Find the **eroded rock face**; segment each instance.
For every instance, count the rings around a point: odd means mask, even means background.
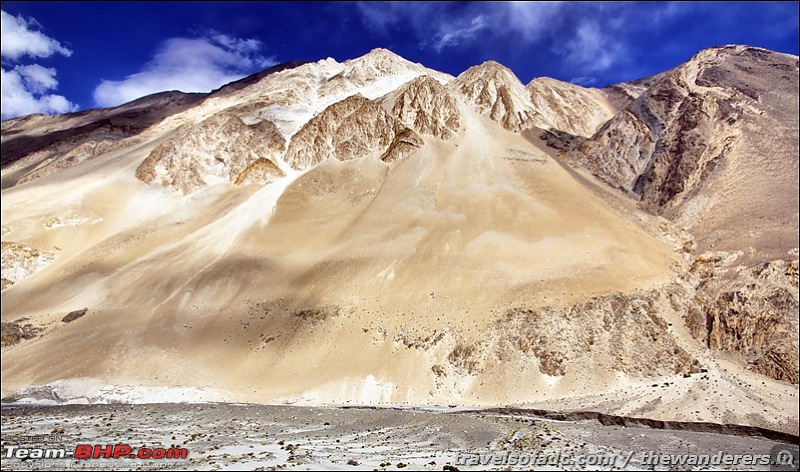
[[[591,171],[613,185],[637,193],[650,211],[660,212],[668,205],[674,205],[689,183],[702,180],[702,176],[709,173],[729,149],[734,133],[725,120],[735,121],[738,115],[732,105],[719,110],[717,99],[727,100],[727,98],[696,94],[689,90],[680,73],[676,72],[655,85],[599,130],[597,134],[578,148],[585,164]]]
[[[399,154],[392,152],[393,147],[401,144],[414,146],[419,141],[412,137],[415,133],[404,126],[377,103],[356,94],[328,107],[319,115],[308,122],[293,138],[285,156],[285,161],[295,169],[302,170],[317,164],[330,157],[343,161],[374,155],[378,159],[393,160],[405,153],[408,149]],[[405,135],[407,139],[396,139],[399,135]],[[388,159],[386,155],[395,155]]]
[[[514,73],[505,67],[493,61],[488,61],[480,65],[471,67],[457,77],[449,86],[460,94],[480,112],[510,131],[520,131],[534,124],[546,126],[545,122],[541,124],[528,97],[528,93]]]
[[[614,370],[633,376],[649,376],[699,372],[699,363],[677,344],[675,339],[668,331],[668,325],[660,315],[661,307],[657,306],[661,295],[655,291],[647,294],[625,294],[617,293],[592,299],[568,308],[514,309],[507,311],[505,317],[498,320],[497,329],[500,333],[497,353],[501,360],[506,357],[516,355],[532,356],[538,359],[540,372],[554,376],[565,375],[570,368],[582,368],[591,363],[591,358],[602,359]]]
[[[282,152],[285,146],[285,141],[275,125],[268,121],[262,121],[252,125],[245,124],[242,119],[230,112],[221,112],[195,125],[178,132],[155,148],[137,169],[135,176],[147,184],[156,183],[185,194],[189,194],[206,185],[223,182],[234,183],[249,166],[260,159],[267,159]],[[250,178],[257,178],[256,173]],[[264,177],[268,180],[272,177]]]
[[[286,175],[278,166],[268,159],[262,158],[258,158],[247,166],[236,178],[234,185],[261,184],[269,184]]]
[[[638,194],[646,208],[657,213],[674,213],[708,183],[710,176],[721,167],[728,165],[731,154],[744,148],[761,155],[765,152],[748,144],[747,139],[754,127],[763,133],[769,133],[775,114],[777,102],[797,96],[798,76],[795,57],[742,46],[732,46],[701,51],[690,61],[663,75],[612,119],[599,129],[596,135],[579,146],[576,156],[588,169],[615,187],[620,187]],[[797,135],[797,116],[791,123],[783,123]]]
[[[550,128],[576,136],[591,137],[599,127],[610,119],[614,114],[614,109],[608,102],[604,93],[599,90],[586,88],[569,83],[546,77],[541,77],[532,80],[526,87],[530,95],[531,102],[542,119],[548,123]]]
[[[446,87],[430,76],[421,76],[408,83],[385,101],[386,105],[391,106],[391,114],[406,126],[421,134],[429,135],[444,140],[451,139],[460,127],[460,114],[455,99]]]
[[[798,320],[798,260],[775,260],[741,270],[734,276],[726,272],[723,258],[711,254],[701,256],[695,261],[693,272],[701,278],[693,306],[686,315],[686,322],[693,336],[712,349],[737,353],[751,369],[769,377],[798,384],[798,334],[800,327]]]
[[[686,320],[694,336],[712,349],[736,353],[749,368],[774,378],[798,383],[797,261],[798,153],[798,57],[746,46],[727,46],[701,51],[689,61],[662,75],[614,88],[617,102],[628,105],[569,155],[606,182],[640,198],[643,209],[662,215],[693,236],[697,254],[690,276],[699,278],[696,293],[687,303]]]

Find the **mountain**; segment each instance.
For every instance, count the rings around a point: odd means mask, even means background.
[[[695,307],[685,316],[695,336],[712,348],[728,350],[744,357],[758,372],[797,383],[797,295],[798,173],[798,57],[745,46],[729,46],[701,51],[688,62],[649,80],[649,86],[573,152],[571,158],[610,184],[622,188],[640,200],[642,208],[665,217],[692,234],[697,255],[694,271],[701,279]]]
[[[30,115],[8,120],[2,122],[2,188],[34,180],[130,144],[126,139],[135,141],[138,134],[167,117],[190,108],[203,98],[203,94],[187,94],[180,92],[164,92],[145,97],[115,108],[87,111],[60,116]],[[15,172],[8,172],[8,166],[15,163]]]
[[[666,74],[603,126],[599,132],[580,146],[575,156],[591,171],[614,186],[619,186],[639,196],[645,208],[679,223],[682,228],[692,229],[703,251],[711,248],[735,250],[751,246],[768,257],[785,256],[792,247],[792,217],[796,222],[798,202],[794,184],[797,177],[798,133],[798,107],[793,102],[798,93],[796,57],[748,47],[733,46],[702,51],[689,61]],[[778,202],[775,194],[783,196]]]
[[[685,64],[652,77],[595,90],[541,77],[524,86],[510,70],[491,60],[452,78],[380,48],[350,61],[290,62],[204,94],[160,93],[117,108],[54,116],[30,116],[2,122],[3,328],[2,395],[15,397],[102,398],[103,389],[190,387],[228,401],[302,403],[523,404],[676,420],[748,424],[797,433],[798,356],[797,57],[743,46],[704,50]]]
[[[482,114],[487,116],[507,130],[519,131],[534,122],[538,123],[536,112],[523,85],[512,71],[498,63],[493,61],[488,61],[480,65],[471,67],[457,77],[451,86]]]
[[[585,88],[572,84],[545,77],[534,78],[526,87],[533,106],[546,120],[546,127],[576,136],[585,137],[591,137],[599,127],[611,119],[617,110],[611,104],[607,95],[600,90]]]

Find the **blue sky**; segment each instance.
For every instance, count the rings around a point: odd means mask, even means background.
[[[280,62],[302,59],[314,61],[328,57],[341,61],[362,55],[376,47],[386,47],[414,62],[455,75],[490,58],[510,67],[524,84],[541,75],[589,86],[602,86],[648,76],[683,63],[700,49],[726,44],[747,44],[798,55],[798,2],[602,3],[598,2],[380,3],[139,2],[2,2],[2,119],[32,113],[56,113],[115,105],[162,90],[207,91]]]

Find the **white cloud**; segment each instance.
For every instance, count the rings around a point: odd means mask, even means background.
[[[565,5],[561,2],[480,2],[455,5],[448,2],[419,3],[415,2],[390,2],[386,3],[367,2],[356,4],[364,22],[371,30],[390,35],[396,33],[396,25],[407,23],[420,40],[421,47],[432,46],[438,53],[445,47],[462,45],[481,40],[482,34],[496,36],[511,33],[526,41],[534,41],[553,27],[552,18],[558,14]]]
[[[119,81],[103,80],[93,93],[96,105],[106,107],[115,106],[151,94],[164,91],[175,90],[186,92],[206,92],[243,77],[250,73],[266,68],[277,63],[273,58],[266,58],[260,55],[261,42],[254,39],[242,39],[212,32],[203,38],[173,38],[164,42],[151,61],[144,66],[142,70]]]
[[[64,96],[52,94],[43,94],[48,90],[55,89],[58,83],[55,79],[55,70],[35,65],[28,66],[19,66],[11,70],[2,69],[1,83],[2,93],[2,119],[6,119],[34,113],[63,113],[77,111],[78,107],[67,100]]]
[[[24,80],[27,89],[32,92],[38,94],[42,94],[49,90],[57,88],[58,82],[55,78],[57,71],[53,68],[46,68],[37,64],[31,64],[23,66],[17,66],[14,70],[19,73]]]
[[[619,64],[627,49],[620,33],[627,27],[621,16],[624,10],[621,6],[606,3],[542,2],[481,2],[457,4],[447,2],[421,3],[370,3],[357,4],[364,23],[374,31],[390,36],[398,33],[398,27],[410,26],[410,32],[419,38],[421,47],[431,47],[440,54],[445,48],[490,44],[499,39],[514,39],[520,48],[543,48],[564,58],[565,67],[578,77],[605,70]],[[675,15],[677,10],[666,8],[663,15]]]
[[[78,110],[77,106],[61,95],[46,93],[56,89],[58,85],[56,78],[57,70],[36,64],[18,65],[8,69],[4,65],[0,84],[2,103],[0,116],[4,119],[35,113],[64,113]],[[33,27],[40,28],[39,24],[32,18],[15,17],[0,9],[0,21],[2,28],[0,40],[0,51],[3,59],[17,61],[25,56],[36,57],[48,57],[54,54],[71,55],[72,51],[64,47],[56,40],[30,28]]]
[[[536,41],[546,34],[558,25],[553,20],[561,13],[566,3],[561,2],[512,2],[503,2],[503,7],[497,10],[498,27],[502,27],[518,34],[527,42]]]
[[[465,40],[471,40],[481,30],[489,26],[485,15],[480,15],[473,18],[468,26],[460,27],[455,27],[444,25],[436,35],[433,41],[433,47],[439,53],[445,46],[455,46]]]
[[[619,57],[625,52],[621,44],[605,33],[597,23],[589,21],[580,22],[574,35],[561,46],[556,48],[556,52],[564,53],[567,61],[574,67],[590,72],[607,70],[618,62]]]
[[[593,77],[582,76],[578,77],[574,77],[569,80],[569,82],[578,85],[585,87],[589,87],[597,83],[597,78]]]
[[[73,52],[64,47],[56,40],[49,37],[38,31],[31,30],[29,26],[40,26],[33,18],[26,19],[20,16],[14,17],[4,11],[0,11],[0,51],[3,58],[16,59],[26,55],[34,57],[48,57],[56,53],[69,57]]]
[[[391,2],[386,3],[380,2],[360,2],[355,4],[362,17],[364,24],[374,31],[387,32],[390,26],[402,21],[411,21],[413,29],[418,30],[424,18],[430,14],[436,6],[429,3],[416,3],[412,5],[407,3]]]

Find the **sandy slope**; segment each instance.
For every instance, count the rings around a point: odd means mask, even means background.
[[[567,307],[595,297],[656,291],[672,281],[683,260],[659,229],[659,221],[610,196],[517,135],[460,104],[463,128],[457,138],[443,143],[428,138],[426,148],[388,167],[370,155],[347,163],[329,159],[306,173],[292,175],[267,186],[209,186],[186,197],[136,181],[133,170],[171,129],[164,123],[160,138],[2,192],[2,212],[8,238],[42,249],[58,247],[61,255],[47,267],[2,293],[3,321],[27,317],[48,330],[47,335],[3,349],[2,394],[67,378],[93,378],[112,385],[204,387],[230,401],[324,403],[396,403],[527,404],[558,399],[560,405],[636,412],[666,418],[692,418],[688,410],[701,409],[700,417],[797,430],[796,387],[774,382],[769,389],[749,393],[703,354],[697,343],[679,329],[665,331],[657,341],[642,335],[659,321],[634,310],[619,333],[652,358],[627,377],[614,371],[606,353],[613,343],[601,328],[606,320],[593,320],[604,342],[573,357],[564,376],[545,375],[534,357],[517,357],[507,363],[499,355],[497,322],[513,308]],[[711,376],[748,403],[714,413],[715,402],[688,403],[684,394],[665,395],[650,386],[664,365],[659,345],[701,359]],[[54,216],[87,218],[82,224],[41,230]],[[88,315],[68,324],[59,321],[66,312],[87,307]],[[685,380],[689,397],[702,394],[701,381],[695,376]],[[659,382],[682,382],[673,372]],[[668,300],[660,311],[669,317]],[[620,405],[609,399],[633,399]]]
[[[345,163],[330,161],[295,181],[282,195],[270,220],[270,212],[281,184],[225,190],[214,188],[181,198],[154,187],[145,187],[131,178],[131,169],[154,144],[99,162],[93,162],[3,193],[4,224],[13,231],[7,236],[41,247],[58,246],[64,253],[48,270],[33,275],[25,284],[3,293],[4,320],[88,306],[95,316],[84,318],[99,339],[91,351],[84,350],[87,335],[78,323],[60,328],[49,338],[8,352],[3,356],[4,390],[15,385],[15,372],[30,369],[42,383],[65,375],[54,372],[66,367],[84,375],[105,375],[113,371],[95,353],[153,345],[155,358],[187,355],[203,365],[204,352],[183,352],[182,345],[203,342],[213,359],[228,351],[233,360],[245,356],[241,372],[228,374],[264,388],[263,357],[289,371],[307,364],[297,355],[286,356],[287,365],[282,365],[276,348],[270,355],[250,353],[261,336],[282,336],[279,342],[320,347],[320,340],[343,345],[328,352],[326,358],[355,356],[383,330],[389,340],[376,342],[375,350],[395,351],[392,338],[404,329],[419,327],[423,318],[430,332],[449,330],[449,337],[472,339],[492,320],[491,312],[515,301],[507,298],[508,288],[535,287],[535,300],[563,303],[614,290],[627,291],[667,280],[671,251],[594,197],[550,159],[521,139],[464,110],[470,122],[458,144],[430,142],[426,150],[391,167],[367,159]],[[339,316],[329,321],[258,319],[256,305],[281,301],[288,307],[339,306]],[[30,349],[49,351],[58,346],[60,351],[75,346],[78,359],[52,364],[50,373],[38,366],[17,364],[15,357]],[[41,231],[41,224],[53,215],[87,216],[100,222]],[[413,372],[416,361],[409,359],[381,376],[391,378],[407,369]],[[343,367],[357,385],[373,370]],[[426,398],[427,386],[413,386],[400,396]],[[325,368],[331,380],[343,374]],[[147,354],[132,362],[148,365]],[[35,356],[50,364],[52,356]],[[323,379],[307,379],[309,387]]]

